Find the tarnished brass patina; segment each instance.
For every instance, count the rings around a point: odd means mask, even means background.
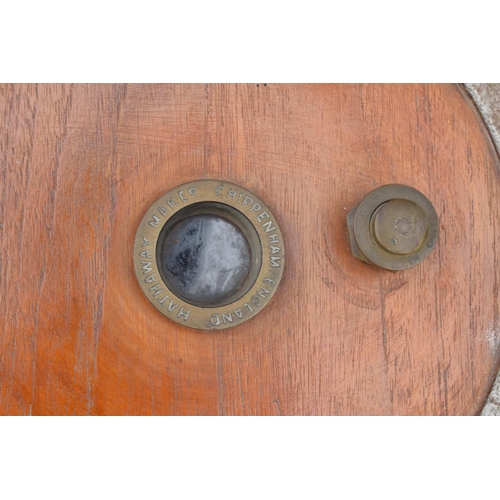
[[[376,266],[392,271],[396,271],[412,267],[423,261],[432,251],[437,240],[439,227],[437,214],[431,202],[419,191],[409,186],[397,184],[393,184],[380,187],[371,192],[360,204],[349,212],[347,220],[351,250],[353,255],[369,265]]]
[[[244,188],[228,182],[215,180],[200,180],[181,185],[164,194],[151,206],[140,223],[135,239],[133,259],[136,275],[143,292],[156,309],[172,320],[186,327],[207,330],[225,329],[243,323],[259,312],[269,303],[279,284],[284,267],[284,246],[282,234],[275,217],[262,200]]]

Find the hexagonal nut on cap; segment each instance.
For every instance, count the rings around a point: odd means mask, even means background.
[[[396,271],[412,267],[423,261],[432,251],[436,243],[439,229],[438,216],[431,202],[419,191],[409,186],[397,184],[392,184],[377,188],[364,198],[362,202],[347,214],[347,223],[351,252],[354,257],[371,266],[375,266],[391,271]]]

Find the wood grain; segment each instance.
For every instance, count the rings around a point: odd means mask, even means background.
[[[0,93],[0,414],[119,415],[131,414],[208,415],[422,415],[478,414],[497,374],[500,355],[499,281],[500,233],[499,224],[500,167],[490,140],[469,99],[454,85],[1,85]],[[286,242],[287,265],[281,285],[271,305],[249,322],[232,330],[211,333],[188,330],[158,314],[142,294],[134,276],[131,256],[136,227],[150,204],[164,192],[184,182],[201,178],[220,178],[244,186],[262,198],[278,217]],[[389,183],[410,184],[431,199],[440,217],[441,233],[435,250],[422,265],[395,274],[370,268],[350,256],[345,216],[372,188]]]

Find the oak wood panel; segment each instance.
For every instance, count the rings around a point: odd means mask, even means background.
[[[361,414],[475,414],[480,411],[496,374],[500,357],[499,290],[499,165],[488,136],[468,98],[454,85],[4,85],[0,86],[0,414],[258,414],[262,415]],[[220,332],[200,332],[181,327],[160,315],[142,294],[134,276],[131,255],[136,228],[149,205],[164,192],[182,183],[201,178],[221,178],[248,188],[264,200],[279,220],[286,243],[286,269],[274,302],[243,326]],[[441,230],[436,249],[422,265],[395,274],[367,267],[349,254],[345,214],[375,187],[389,183],[411,184],[431,199],[439,215]]]

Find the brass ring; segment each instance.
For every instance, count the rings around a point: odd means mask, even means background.
[[[156,309],[173,321],[187,327],[205,330],[218,330],[236,326],[252,318],[270,302],[281,280],[284,264],[284,244],[282,234],[276,219],[266,204],[251,192],[235,184],[218,180],[198,180],[181,185],[169,191],[156,200],[143,217],[136,234],[133,255],[136,276],[143,292]],[[226,220],[238,228],[245,237],[251,250],[250,269],[241,287],[231,296],[212,305],[201,304],[179,293],[161,270],[159,258],[160,246],[173,227],[181,221],[199,214],[212,215]]]

